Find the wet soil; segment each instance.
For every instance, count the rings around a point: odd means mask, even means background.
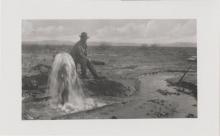
[[[153,76],[144,76],[139,78],[140,82],[140,90],[137,94],[130,97],[124,98],[118,101],[117,103],[93,110],[89,111],[71,114],[54,118],[57,119],[93,119],[97,118],[106,119],[124,119],[129,118],[131,119],[140,118],[193,118],[197,117],[197,111],[195,105],[197,104],[197,100],[193,97],[189,95],[177,91],[177,89],[173,86],[169,86],[166,80],[173,77],[179,74],[174,75],[169,73],[161,73]],[[169,95],[158,92],[159,89],[167,90],[167,93],[173,95]]]
[[[49,71],[49,67],[52,63],[54,50],[62,50],[59,48],[57,49],[53,47],[46,54],[44,48],[40,48],[35,50],[23,50],[22,55],[22,119],[34,120],[37,119],[114,119],[161,118],[197,118],[197,100],[196,65],[189,72],[181,84],[177,84],[178,79],[182,76],[189,64],[184,60],[189,57],[196,54],[196,50],[191,48],[170,48],[148,49],[140,49],[136,47],[119,47],[115,48],[111,47],[107,50],[98,50],[94,48],[89,50],[90,57],[98,62],[96,68],[99,74],[107,77],[108,82],[90,80],[84,81],[86,88],[91,88],[85,90],[89,96],[106,104],[86,111],[82,111],[75,113],[65,113],[48,108],[48,100],[49,98],[46,93],[48,76]],[[64,50],[68,50],[65,46]],[[88,76],[92,79],[91,75]]]

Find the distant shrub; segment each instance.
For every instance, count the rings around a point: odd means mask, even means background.
[[[151,48],[155,48],[159,47],[159,45],[155,43],[154,43],[150,45]]]
[[[149,44],[145,43],[140,46],[146,47],[149,47]]]
[[[143,44],[141,44],[140,49],[145,49],[149,48],[149,45],[145,43]]]
[[[96,47],[98,48],[96,49],[101,50],[106,50],[110,48],[111,48],[112,45],[111,45],[107,43],[102,43]]]

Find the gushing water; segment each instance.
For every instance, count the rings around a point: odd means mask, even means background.
[[[49,103],[52,108],[61,109],[62,111],[69,112],[74,112],[86,110],[91,109],[95,107],[99,107],[103,105],[105,104],[103,104],[98,102],[91,98],[86,98],[83,91],[80,79],[79,79],[76,71],[76,67],[74,61],[71,56],[67,53],[63,52],[65,53],[60,53],[56,55],[52,66],[52,70],[49,79],[49,88],[48,93],[51,98],[49,102]]]

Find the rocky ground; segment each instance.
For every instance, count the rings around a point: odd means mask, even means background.
[[[83,80],[85,93],[89,96],[105,104],[103,105],[98,105],[92,109],[75,113],[68,113],[68,114],[48,108],[48,101],[50,98],[46,95],[47,83],[47,79],[52,62],[54,53],[57,50],[67,50],[66,48],[60,49],[45,49],[28,50],[27,48],[23,49],[22,54],[22,119],[97,119],[115,119],[138,118],[197,118],[197,79],[196,62],[192,67],[181,82],[181,83],[178,82],[181,77],[187,68],[192,63],[185,61],[191,56],[196,56],[196,48],[155,48],[157,49],[130,47],[132,48],[114,47],[109,47],[101,48],[97,47],[89,49],[90,58],[102,63],[93,62],[96,66],[98,72],[107,77],[107,80],[93,80],[92,77],[88,80]]]

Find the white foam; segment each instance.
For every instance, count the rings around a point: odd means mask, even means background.
[[[96,107],[99,107],[105,105],[104,103],[101,103],[96,100],[92,98],[86,98],[82,89],[81,81],[78,77],[76,70],[75,64],[72,58],[69,54],[64,52],[65,53],[60,53],[56,55],[52,66],[52,70],[49,79],[49,84],[48,95],[51,96],[50,102],[49,102],[51,107],[58,109],[62,111],[70,113],[75,112],[92,109]],[[63,104],[62,103],[61,91],[65,90],[63,89],[67,89],[69,93],[68,94],[68,101]]]

